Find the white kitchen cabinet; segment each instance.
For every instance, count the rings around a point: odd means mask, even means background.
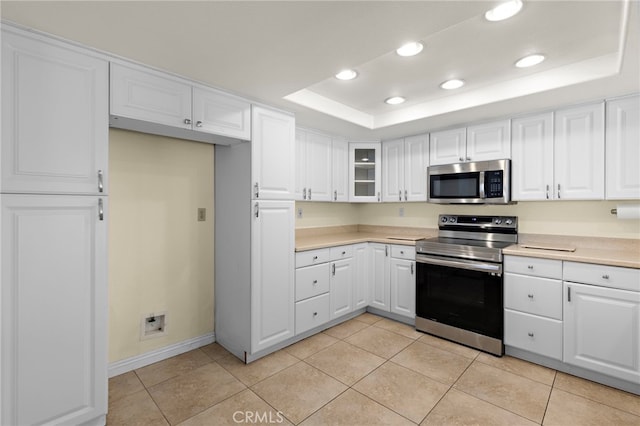
[[[368,253],[369,255],[368,243],[367,243],[353,245],[354,274],[353,281],[353,309],[355,310],[365,308],[369,305],[369,264]]]
[[[381,202],[381,146],[380,142],[349,142],[349,182],[350,186],[349,193],[349,200],[352,202]]]
[[[2,32],[2,129],[0,190],[5,193],[37,193],[96,194],[107,191],[108,181],[108,62],[75,47],[41,37],[27,36],[6,26]]]
[[[430,165],[435,165],[450,164],[464,162],[466,157],[466,136],[467,138],[466,128],[458,128],[448,130],[430,133],[430,157],[429,161]]]
[[[294,221],[295,202],[291,201],[253,201],[253,218],[251,226],[251,346],[252,352],[258,352],[295,335],[295,284],[294,275],[295,261]]]
[[[295,120],[293,116],[287,113],[260,106],[252,105],[252,133],[251,156],[252,193],[254,199],[283,200],[293,200],[295,193]]]
[[[587,285],[564,281],[564,348],[563,359],[565,363],[578,366],[637,384],[640,383],[640,292],[615,289],[592,285]]]
[[[296,160],[295,199],[302,201],[331,201],[333,193],[332,176],[332,137],[312,130],[296,128],[296,141],[295,152]]]
[[[382,201],[389,202],[414,201],[426,201],[426,193],[427,167],[429,163],[429,135],[425,134],[389,141],[382,142],[382,158],[383,162],[382,173]]]
[[[467,129],[466,161],[480,161],[511,158],[511,133],[510,119],[497,121],[470,126]]]
[[[1,194],[2,270],[1,305],[1,405],[0,425],[42,424],[104,424],[107,406],[107,222],[100,218],[100,210],[106,216],[107,197],[90,196]]]
[[[554,118],[554,168],[555,183],[554,188],[556,199],[579,200],[604,200],[604,169],[605,165],[604,114],[604,103],[597,103],[556,111]]]
[[[510,120],[501,120],[496,122],[484,123],[463,128],[459,128],[431,133],[430,154],[430,165],[449,164],[472,161],[480,161],[511,158]]]
[[[369,243],[369,274],[368,274],[370,286],[370,306],[388,312],[390,311],[390,293],[389,270],[389,263],[388,258],[389,246],[385,244],[375,243]]]
[[[353,290],[354,268],[354,262],[352,258],[333,261],[331,264],[331,277],[330,284],[331,288],[330,293],[331,297],[330,310],[330,318],[334,319],[349,313],[353,310]]]
[[[553,127],[553,113],[550,112],[531,116],[512,119],[512,197],[513,201],[547,200],[556,198],[553,190],[554,180],[554,167],[553,154],[554,150]]]
[[[169,136],[191,138],[206,142],[214,142],[215,139],[198,138],[198,133],[212,134],[244,140],[251,140],[251,106],[249,102],[240,98],[205,86],[199,85],[172,75],[136,65],[112,61],[110,71],[111,90],[110,103],[111,124],[115,127],[164,134]],[[170,128],[192,131],[196,133],[171,133]],[[160,127],[154,129],[152,125],[169,126],[164,133]]]
[[[626,199],[640,199],[640,167],[638,167],[638,158],[640,158],[640,96],[636,95],[628,97],[607,101],[606,108],[606,198],[611,200]]]
[[[389,262],[390,266],[390,311],[404,316],[413,319],[415,318],[415,248],[406,246],[391,246],[391,257]]]
[[[349,202],[349,145],[345,138],[338,137],[332,137],[332,200],[335,202]]]

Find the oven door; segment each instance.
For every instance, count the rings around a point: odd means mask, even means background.
[[[497,339],[502,340],[503,336],[503,281],[501,264],[418,254],[416,258],[416,316],[422,318]]]

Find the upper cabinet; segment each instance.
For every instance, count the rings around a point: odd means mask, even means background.
[[[252,196],[255,199],[278,200],[294,200],[295,188],[295,120],[294,115],[260,106],[252,105],[252,114],[251,173]]]
[[[295,153],[296,161],[295,168],[296,172],[295,187],[295,199],[302,201],[331,201],[333,196],[332,185],[332,137],[310,130],[296,128],[296,140]]]
[[[640,157],[640,96],[636,95],[606,102],[606,199],[640,199],[640,168],[637,161]]]
[[[2,113],[1,178],[0,188],[1,192],[28,193],[91,194],[107,193],[108,187],[108,61],[73,47],[52,41],[23,37],[7,30],[2,30]]]
[[[598,103],[555,111],[554,126],[554,148],[555,180],[554,191],[557,199],[590,200],[604,200],[604,156],[605,152],[604,135],[604,103]]]
[[[429,135],[425,134],[389,141],[385,141],[382,145],[382,157],[383,161],[382,174],[382,201],[388,202],[411,201],[426,201],[426,174],[429,163]]]
[[[478,161],[511,158],[511,147],[510,124],[509,119],[493,122],[480,124],[464,128],[454,129],[431,133],[430,156],[430,165],[450,164],[471,161]]]
[[[349,202],[349,144],[345,138],[337,137],[332,137],[332,200],[336,202]]]
[[[111,62],[111,97],[110,102],[111,126],[192,139],[210,143],[222,141],[212,138],[210,134],[244,140],[251,140],[250,116],[251,108],[249,101],[163,73],[137,66]]]
[[[381,148],[380,142],[349,142],[349,184],[350,188],[349,195],[350,202],[381,202],[381,167],[382,163],[380,154]]]

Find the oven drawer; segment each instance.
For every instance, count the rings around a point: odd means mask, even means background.
[[[330,315],[330,297],[329,293],[321,295],[296,303],[295,310],[295,333],[299,334],[321,325],[329,321]]]
[[[296,268],[298,268],[328,262],[330,259],[330,248],[324,248],[326,249],[321,249],[304,251],[296,253]]]
[[[555,320],[509,310],[505,308],[504,319],[504,341],[505,345],[514,347],[549,357],[555,359],[562,360],[563,346],[563,325],[562,321]]]
[[[393,245],[391,247],[391,257],[410,260],[415,260],[416,254],[415,247],[411,246]]]
[[[353,256],[353,245],[348,245],[344,246],[332,247],[330,249],[330,260],[332,261],[344,259],[349,258]]]
[[[514,273],[549,278],[562,279],[562,261],[559,260],[543,259],[527,257],[513,256],[504,256],[504,271]]]
[[[562,304],[563,298],[562,281],[544,278],[506,273],[504,284],[504,307],[523,312],[547,317],[562,320]]]
[[[574,262],[564,262],[564,268],[563,279],[566,281],[589,284],[632,291],[640,291],[640,269],[636,269]]]
[[[302,300],[328,292],[330,288],[330,263],[325,263],[323,264],[296,269],[295,290],[295,298],[296,302]]]

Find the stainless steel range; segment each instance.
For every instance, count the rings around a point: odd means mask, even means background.
[[[502,249],[517,242],[517,218],[512,216],[439,215],[439,237],[421,240],[416,243],[416,329],[479,349],[500,356],[504,353],[503,336],[503,284]]]

